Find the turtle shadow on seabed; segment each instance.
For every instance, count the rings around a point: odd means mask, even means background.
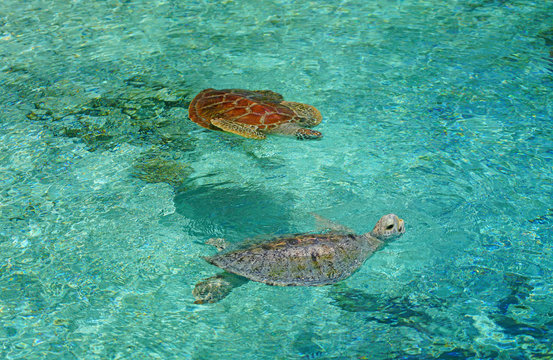
[[[191,220],[190,225],[186,230],[192,235],[200,238],[219,237],[223,235],[231,243],[241,240],[245,237],[255,237],[267,234],[291,232],[293,209],[285,204],[295,204],[293,196],[285,192],[266,192],[263,188],[235,185],[231,183],[211,183],[193,187],[177,193],[174,200],[177,213]],[[244,233],[246,228],[250,233]]]

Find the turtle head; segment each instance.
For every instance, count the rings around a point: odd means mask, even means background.
[[[306,104],[296,102],[282,101],[281,104],[285,106],[294,111],[297,115],[298,119],[297,123],[302,126],[311,127],[318,125],[322,120],[322,116],[318,109],[313,106]]]
[[[381,217],[381,218],[370,233],[370,235],[375,237],[382,241],[387,242],[391,241],[401,236],[405,231],[405,226],[404,221],[394,214],[388,214]]]

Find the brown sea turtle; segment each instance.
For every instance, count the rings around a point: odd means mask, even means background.
[[[241,285],[250,280],[278,286],[319,286],[332,284],[347,278],[360,268],[367,258],[393,239],[402,235],[405,231],[404,221],[393,214],[387,214],[379,220],[372,231],[358,236],[351,230],[341,225],[331,224],[329,232],[316,234],[308,233],[280,237],[267,242],[204,258],[209,263],[226,271],[197,283],[192,293],[197,303],[216,302],[227,296],[233,288]],[[213,245],[221,247],[221,242]]]
[[[323,118],[320,113],[314,106],[295,102],[284,101],[282,95],[269,90],[260,90],[228,89],[218,90],[209,88],[202,91],[191,101],[189,108],[189,118],[194,122],[207,129],[230,132],[247,138],[260,139],[265,139],[267,133],[275,133],[295,136],[300,139],[317,139],[322,137],[322,133],[306,128],[319,124]]]

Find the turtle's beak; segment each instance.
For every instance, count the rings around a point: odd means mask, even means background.
[[[398,233],[401,234],[405,233],[405,224],[403,219],[398,219]]]

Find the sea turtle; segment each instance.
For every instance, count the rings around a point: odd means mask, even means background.
[[[306,128],[319,124],[323,118],[320,113],[314,106],[295,102],[284,101],[282,95],[269,90],[260,90],[228,89],[218,90],[209,88],[202,91],[191,101],[189,108],[189,117],[192,121],[205,128],[213,130],[227,131],[247,138],[260,139],[265,139],[267,133],[276,133],[295,136],[299,139],[317,139],[322,137],[322,133]]]
[[[387,214],[379,220],[372,231],[358,236],[351,230],[338,224],[330,223],[329,232],[323,233],[307,233],[284,236],[262,243],[204,258],[209,263],[226,271],[197,283],[193,292],[197,304],[217,302],[227,296],[233,288],[241,285],[250,280],[278,286],[321,286],[335,283],[348,277],[361,267],[367,258],[393,239],[402,235],[405,231],[404,221],[393,214]],[[220,240],[213,245],[223,247]]]

